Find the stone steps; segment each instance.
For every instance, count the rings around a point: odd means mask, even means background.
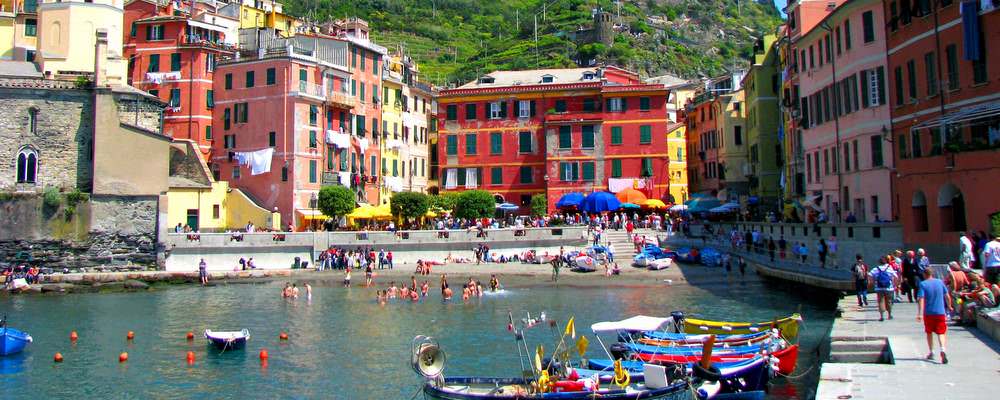
[[[832,338],[830,344],[830,363],[856,363],[887,364],[892,363],[892,354],[886,338],[877,337],[875,338]]]

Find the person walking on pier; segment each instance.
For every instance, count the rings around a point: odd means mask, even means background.
[[[880,260],[880,265],[870,271],[869,275],[874,287],[877,297],[877,301],[880,317],[879,321],[884,321],[885,313],[888,313],[889,319],[893,319],[892,314],[892,310],[893,296],[895,292],[895,287],[898,280],[896,272],[892,267],[888,259],[891,256],[883,256]]]
[[[855,287],[858,304],[859,307],[868,306],[867,294],[868,284],[868,267],[864,262],[861,254],[857,254],[855,264],[852,269],[855,280]]]
[[[1000,284],[1000,234],[997,234],[992,241],[985,244],[982,254],[983,271],[986,282],[992,284]]]
[[[200,261],[199,266],[199,275],[200,281],[203,286],[207,285],[208,281],[207,268],[207,264],[204,259],[203,257]]]
[[[946,308],[949,313],[953,309],[950,296],[948,294],[948,289],[942,281],[934,277],[933,269],[928,269],[923,272],[924,281],[920,282],[917,294],[918,301],[917,320],[923,322],[929,352],[926,359],[933,360],[933,334],[937,334],[940,353],[941,364],[947,364],[946,348],[947,340],[946,334],[947,330]]]
[[[973,258],[973,244],[970,238],[966,234],[966,232],[960,232],[960,249],[959,264],[962,269],[969,269]]]

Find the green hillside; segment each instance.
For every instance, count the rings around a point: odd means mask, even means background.
[[[402,46],[419,64],[423,78],[438,84],[463,83],[483,73],[499,69],[519,69],[575,66],[579,60],[616,64],[649,76],[670,73],[686,77],[717,74],[744,63],[751,50],[754,37],[773,31],[781,21],[773,4],[768,0],[763,3],[733,0],[658,0],[622,1],[620,6],[611,0],[353,0],[285,0],[285,11],[317,22],[356,15],[370,22],[374,41],[392,49]],[[578,45],[572,38],[578,29],[592,27],[592,12],[596,8],[612,13],[618,29],[613,45],[591,44]],[[535,39],[535,23],[537,19],[537,45]]]

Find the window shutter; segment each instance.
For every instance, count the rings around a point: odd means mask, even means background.
[[[610,112],[612,111],[612,99],[608,98],[605,103],[605,111]]]
[[[621,100],[621,111],[623,112],[627,111],[627,107],[628,99],[627,97],[622,97]]]
[[[514,112],[513,112],[515,117],[519,117],[520,115],[520,101],[515,100],[513,103]]]
[[[885,76],[884,67],[877,67],[877,85],[878,105],[883,105],[887,103],[885,97]]]
[[[534,117],[536,114],[536,101],[532,100],[531,102],[530,100],[530,116]]]
[[[152,34],[152,30],[153,26],[151,25],[146,25],[145,29],[146,35],[146,40],[151,40],[153,39]]]
[[[500,117],[503,119],[507,118],[507,102],[503,101],[501,102],[500,103]]]

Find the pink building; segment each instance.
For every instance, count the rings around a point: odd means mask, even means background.
[[[887,104],[885,22],[881,0],[851,0],[843,3],[794,41],[794,48],[798,49],[797,70],[801,118],[798,122],[802,131],[807,197],[816,198],[831,220],[842,220],[852,213],[859,222],[891,219],[891,174],[893,163],[885,133],[891,129],[890,110]]]
[[[271,29],[241,30],[241,48],[237,57],[221,59],[216,69],[214,121],[217,136],[213,143],[211,168],[217,179],[229,180],[231,186],[242,189],[263,207],[280,211],[282,221],[290,221],[298,230],[323,218],[316,208],[317,193],[323,184],[342,184],[361,192],[362,166],[368,153],[371,141],[359,133],[353,113],[357,100],[350,92],[351,71],[347,64],[348,43],[331,37],[301,35],[291,38],[278,38]],[[261,173],[238,163],[236,153],[266,154],[272,149],[270,171]]]

